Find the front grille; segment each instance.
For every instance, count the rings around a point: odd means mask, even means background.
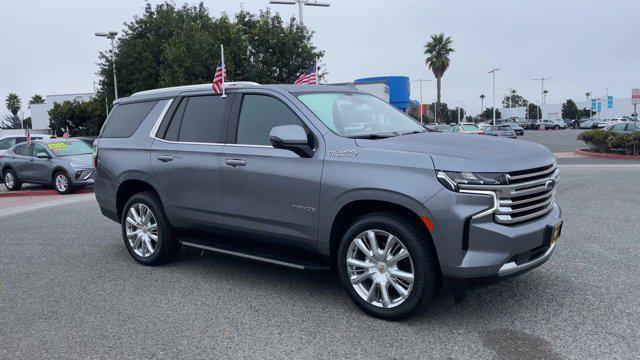
[[[494,213],[494,218],[495,222],[509,225],[531,220],[546,214],[552,209],[555,202],[556,189],[559,176],[559,172],[555,163],[547,166],[527,170],[511,172],[506,174],[507,185],[460,185],[461,189],[466,189],[490,191],[495,192],[497,196],[498,206]]]

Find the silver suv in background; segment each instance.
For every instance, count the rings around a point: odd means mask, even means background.
[[[531,270],[550,258],[561,230],[561,211],[555,200],[559,172],[553,155],[542,145],[493,137],[427,132],[420,124],[375,96],[339,86],[237,84],[229,84],[226,97],[212,94],[211,84],[147,91],[117,100],[97,140],[95,194],[102,213],[120,224],[124,244],[133,259],[144,265],[159,265],[174,259],[182,245],[299,269],[336,270],[348,295],[365,312],[384,319],[402,319],[433,299],[442,284],[451,284],[456,290],[472,284],[505,279]]]

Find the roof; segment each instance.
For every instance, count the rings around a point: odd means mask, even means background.
[[[330,85],[305,85],[283,84],[273,84],[263,85],[253,82],[229,82],[225,84],[225,89],[231,90],[236,89],[256,88],[286,91],[291,93],[310,92],[327,92],[338,91],[342,92],[347,91],[354,92],[358,90],[350,86]],[[192,85],[173,87],[161,88],[137,92],[128,97],[117,99],[114,103],[125,101],[173,97],[183,93],[205,91],[213,90],[210,82],[205,84]]]

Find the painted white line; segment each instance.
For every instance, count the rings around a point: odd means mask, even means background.
[[[0,218],[25,212],[37,210],[45,208],[58,206],[62,205],[66,205],[79,202],[95,200],[95,197],[93,193],[86,194],[82,194],[64,196],[60,198],[48,201],[44,201],[33,204],[22,205],[14,207],[4,209],[0,209]]]

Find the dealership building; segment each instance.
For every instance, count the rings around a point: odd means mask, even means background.
[[[631,98],[613,98],[613,103],[611,108],[607,108],[607,104],[606,100],[602,102],[602,111],[598,114],[594,109],[593,113],[593,117],[598,117],[604,119],[619,118],[633,114],[634,110]],[[547,104],[543,105],[541,110],[543,119],[557,120],[562,118],[562,103],[555,104]],[[516,117],[525,118],[526,111],[526,107],[515,107],[513,108],[504,108],[500,109],[502,119],[503,118]],[[579,101],[575,103],[579,109],[591,109],[591,101]]]

